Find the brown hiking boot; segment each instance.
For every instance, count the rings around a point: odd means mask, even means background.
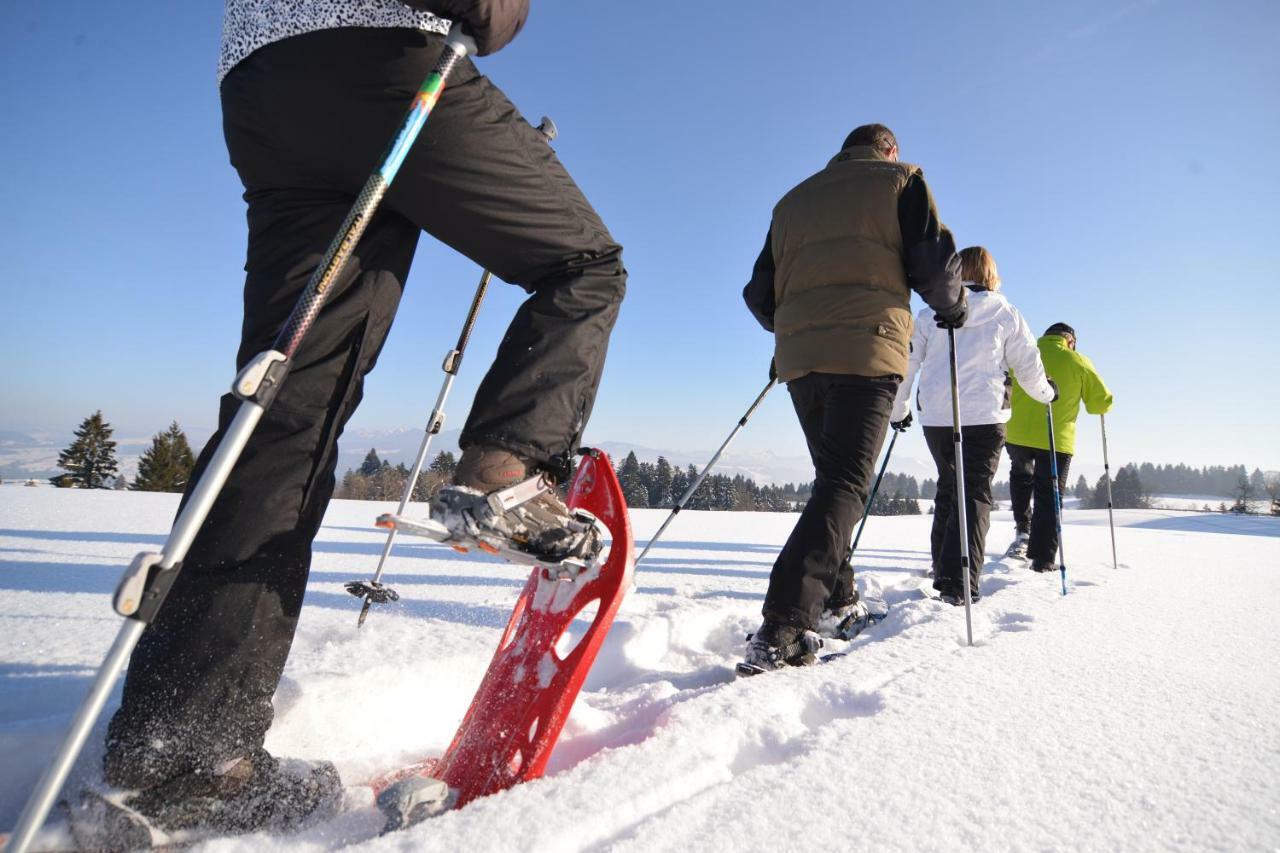
[[[431,500],[431,514],[434,520],[445,526],[456,539],[475,541],[479,545],[516,550],[553,564],[569,560],[590,561],[600,553],[603,544],[598,526],[589,514],[569,510],[556,492],[554,480],[549,473],[536,471],[529,461],[504,448],[472,448],[465,450],[454,476],[454,484],[444,488]]]

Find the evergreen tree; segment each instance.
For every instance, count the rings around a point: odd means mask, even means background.
[[[1074,488],[1074,496],[1081,501],[1081,506],[1088,507],[1091,502],[1092,493],[1084,476],[1080,475]]]
[[[186,436],[175,420],[166,431],[155,435],[151,446],[145,450],[139,460],[138,473],[132,486],[133,490],[159,492],[182,492],[190,477],[195,460]]]
[[[1250,502],[1254,496],[1251,479],[1243,475],[1238,478],[1235,498],[1235,502],[1230,509],[1231,512],[1239,514],[1250,514]]]
[[[630,508],[643,508],[648,506],[648,489],[644,482],[641,473],[640,464],[633,450],[627,455],[618,471],[618,479],[623,492],[624,499]]]
[[[934,479],[929,478],[924,480],[921,486],[920,498],[933,500],[936,496],[937,490],[937,485]]]
[[[1113,491],[1113,499],[1115,508],[1145,508],[1149,507],[1149,501],[1138,473],[1138,468],[1131,463],[1121,468],[1117,473]]]
[[[654,476],[650,489],[649,498],[649,506],[654,507],[672,507],[679,495],[673,495],[673,479],[675,472],[666,457],[659,456],[655,465]]]
[[[116,442],[111,440],[113,429],[104,420],[100,410],[84,420],[76,431],[73,443],[59,455],[58,466],[67,472],[64,476],[69,483],[79,488],[108,488],[107,481],[117,475],[117,462],[115,454]]]
[[[370,449],[359,469],[360,474],[368,477],[376,474],[382,469],[382,463],[377,454],[375,449]]]

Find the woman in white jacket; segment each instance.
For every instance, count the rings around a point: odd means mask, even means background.
[[[969,247],[961,252],[962,274],[969,292],[968,316],[963,327],[955,331],[969,544],[971,598],[975,601],[981,597],[979,584],[992,502],[992,482],[1004,443],[1005,425],[1011,415],[1009,370],[1032,398],[1048,404],[1057,394],[1045,373],[1035,339],[1022,314],[999,292],[1000,282],[993,257],[984,247]],[[899,390],[891,419],[897,429],[910,424],[911,389],[919,372],[915,406],[938,471],[932,538],[933,586],[949,604],[964,603],[955,490],[955,472],[948,332],[934,325],[931,308],[917,316],[907,375]]]

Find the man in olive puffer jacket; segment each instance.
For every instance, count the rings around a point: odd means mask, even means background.
[[[765,329],[774,333],[776,376],[786,383],[808,444],[816,475],[813,493],[773,567],[760,630],[753,635],[741,672],[756,672],[812,662],[819,627],[840,636],[844,622],[867,618],[860,610],[851,566],[845,560],[854,526],[864,511],[875,461],[888,428],[890,411],[898,385],[907,371],[908,348],[913,326],[909,303],[912,289],[921,295],[943,324],[963,325],[966,304],[953,237],[942,225],[920,167],[899,162],[897,140],[887,127],[873,124],[854,129],[828,166],[791,189],[775,206],[767,240],[743,294],[749,309]]]
[[[188,554],[170,595],[130,660],[121,707],[110,723],[104,764],[107,784],[137,792],[129,805],[163,830],[198,828],[224,833],[287,828],[341,798],[337,774],[328,762],[290,771],[263,749],[276,691],[298,621],[315,536],[334,488],[337,439],[361,399],[363,378],[374,366],[394,317],[419,237],[424,231],[530,294],[510,325],[463,428],[458,486],[482,494],[532,476],[562,477],[592,408],[608,341],[626,285],[620,248],[549,146],[497,87],[464,58],[455,66],[440,100],[293,361],[292,372],[254,434]],[[226,0],[218,75],[227,148],[244,187],[249,231],[239,365],[269,347],[438,57],[452,19],[463,24],[482,56],[500,50],[519,33],[529,10],[524,0]],[[228,395],[221,404],[220,427],[197,463],[194,484],[240,403]],[[563,506],[552,489],[545,497],[547,516]]]

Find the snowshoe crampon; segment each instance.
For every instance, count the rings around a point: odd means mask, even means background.
[[[569,489],[567,507],[608,531],[613,540],[607,550],[591,562],[548,564],[521,552],[507,558],[535,566],[521,593],[486,674],[447,752],[435,763],[386,776],[370,783],[388,819],[387,830],[406,826],[541,775],[571,709],[631,581],[634,558],[632,533],[622,491],[606,453],[589,449],[580,464]],[[404,523],[399,518],[390,521],[406,532],[418,532],[421,522]],[[589,622],[584,631],[569,630],[577,619]]]

